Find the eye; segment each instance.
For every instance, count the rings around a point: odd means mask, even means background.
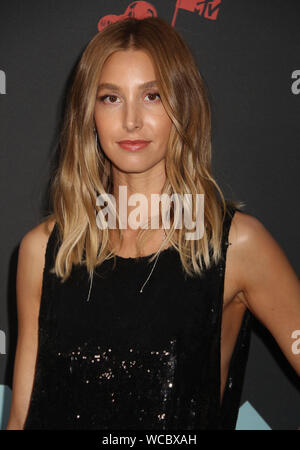
[[[99,97],[99,98],[101,102],[105,102],[103,101],[107,98],[111,98],[109,99],[113,98],[117,98],[117,96],[110,94],[102,96]],[[111,103],[116,103],[117,102],[113,102]],[[112,102],[108,102],[110,103]]]
[[[148,93],[147,96],[149,96],[153,98],[153,97],[158,96],[160,99],[160,97],[159,93],[155,92],[156,93]]]

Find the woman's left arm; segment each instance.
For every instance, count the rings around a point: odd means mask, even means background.
[[[260,221],[254,217],[237,211],[234,216],[230,230],[229,241],[234,241],[236,249],[235,253],[238,260],[237,268],[239,284],[243,293],[246,306],[269,331],[274,337],[285,356],[300,377],[300,281],[282,249]]]

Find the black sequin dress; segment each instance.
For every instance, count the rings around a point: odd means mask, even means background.
[[[39,320],[39,341],[35,375],[32,393],[24,429],[101,429],[114,430],[155,429],[160,430],[235,429],[250,341],[250,312],[246,309],[232,356],[221,408],[220,403],[220,347],[221,325],[227,240],[231,219],[228,214],[225,222],[222,247],[223,261],[206,271],[204,278],[185,278],[179,254],[172,246],[162,251],[152,274],[142,293],[138,292],[151,270],[153,263],[148,264],[149,257],[135,258],[124,258],[117,255],[117,266],[112,271],[113,259],[106,261],[96,269],[89,301],[86,301],[90,285],[85,265],[74,265],[69,279],[62,285],[55,274],[48,273],[53,264],[58,245],[58,230],[55,224],[47,245]]]

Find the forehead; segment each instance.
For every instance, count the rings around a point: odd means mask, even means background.
[[[155,80],[155,69],[151,58],[144,50],[128,50],[124,51],[118,51],[109,56],[103,67],[99,78],[99,82],[119,84],[122,80],[129,81],[132,79],[140,80],[140,82]]]

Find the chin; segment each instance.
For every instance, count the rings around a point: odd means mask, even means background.
[[[142,173],[143,173],[150,169],[151,167],[146,166],[146,167],[139,165],[135,165],[125,166],[124,164],[122,165],[115,165],[115,166],[119,171],[127,174]]]
[[[118,161],[112,161],[112,165],[118,170],[121,172],[129,174],[132,173],[132,174],[137,173],[143,173],[147,171],[157,164],[155,162],[143,163],[136,161],[129,161],[126,164],[124,160],[120,162]]]

